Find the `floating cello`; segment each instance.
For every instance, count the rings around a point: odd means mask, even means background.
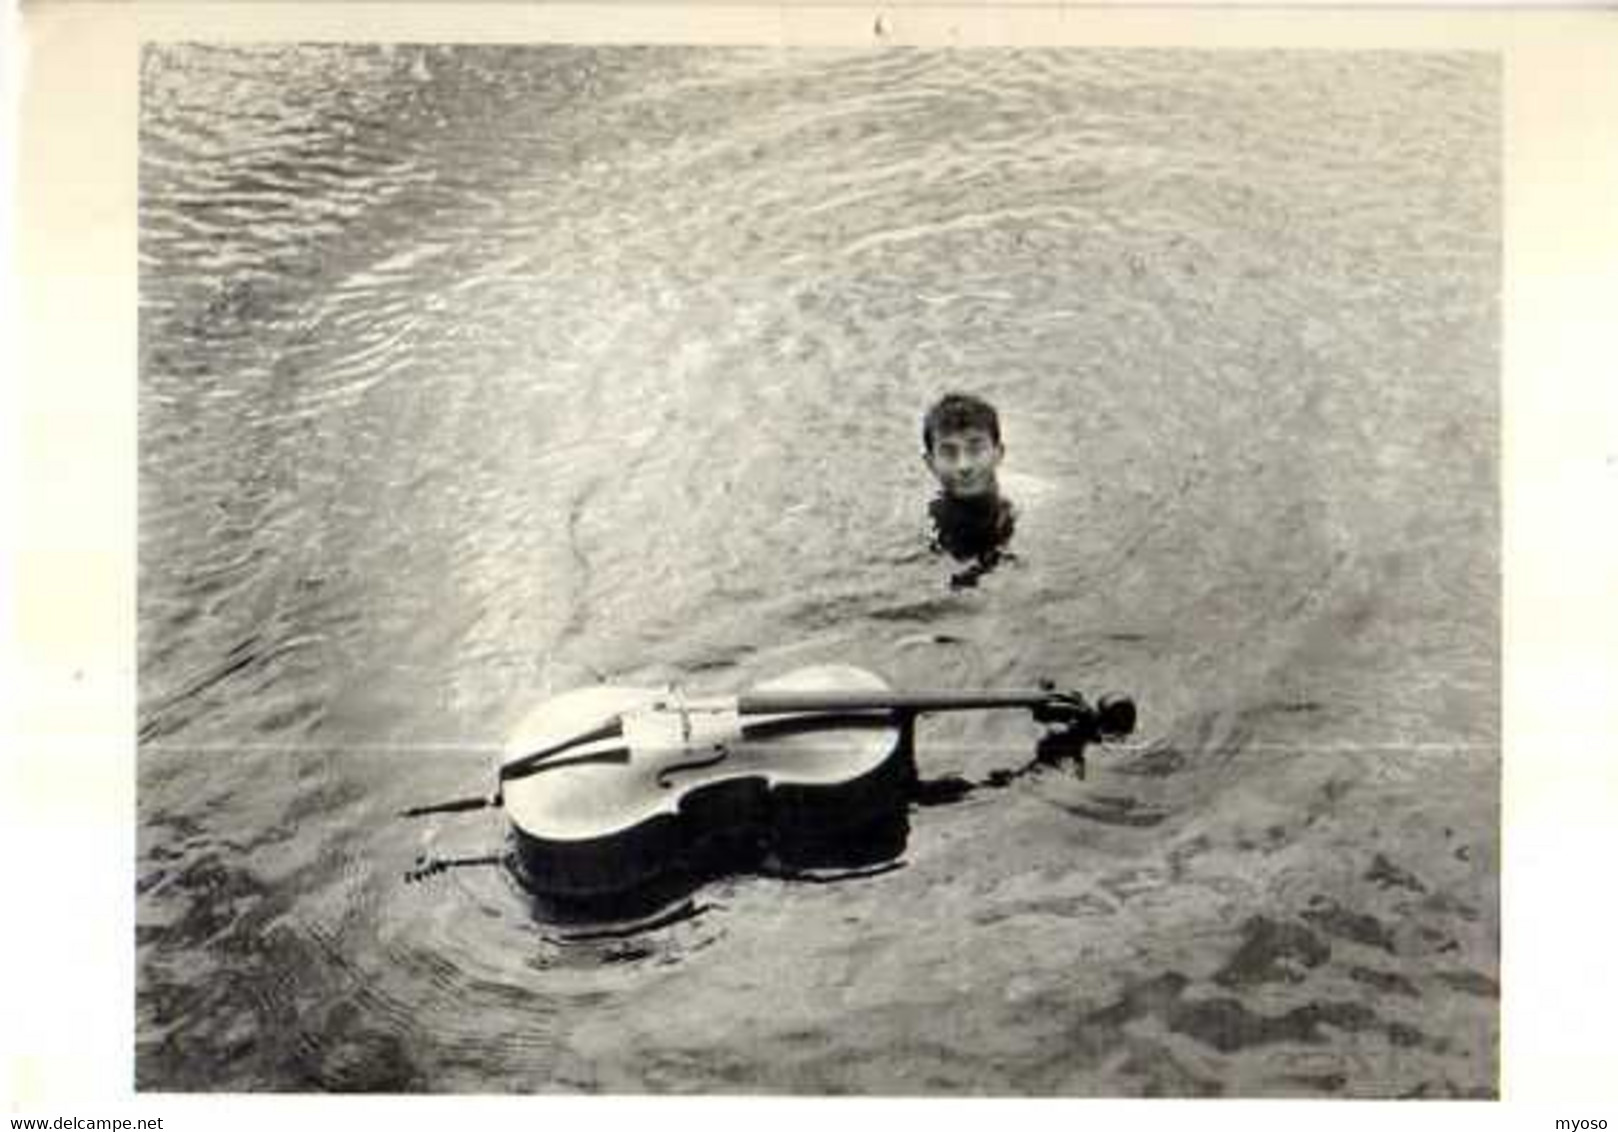
[[[823,665],[798,670],[739,695],[695,698],[676,690],[604,686],[574,690],[542,703],[518,724],[504,748],[494,796],[418,808],[411,815],[503,804],[513,828],[519,874],[536,893],[587,900],[634,890],[685,864],[706,845],[724,841],[779,845],[836,844],[903,810],[914,779],[913,723],[920,712],[1021,708],[1054,729],[1041,743],[1042,756],[1080,754],[1086,743],[1128,735],[1134,728],[1135,708],[1129,699],[1105,697],[1093,706],[1080,695],[1047,687],[1005,692],[896,692],[872,672],[848,665]]]

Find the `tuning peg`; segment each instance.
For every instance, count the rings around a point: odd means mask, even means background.
[[[1101,697],[1097,705],[1097,732],[1103,738],[1121,738],[1133,733],[1137,720],[1137,711],[1135,701],[1126,695],[1108,694]]]

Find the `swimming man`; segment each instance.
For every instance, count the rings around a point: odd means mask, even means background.
[[[1016,512],[1012,502],[999,493],[997,470],[1004,454],[998,415],[991,403],[970,394],[949,393],[928,409],[923,421],[924,460],[941,488],[928,507],[934,530],[933,549],[969,565],[951,578],[952,588],[970,587],[1009,555],[1004,549],[1015,528]]]

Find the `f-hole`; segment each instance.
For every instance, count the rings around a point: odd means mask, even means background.
[[[692,757],[659,768],[656,778],[659,788],[670,789],[676,784],[672,779],[683,772],[708,768],[723,762],[728,757],[729,751],[723,744],[714,744],[707,753],[698,757],[694,751]]]

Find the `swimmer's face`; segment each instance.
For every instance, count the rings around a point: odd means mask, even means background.
[[[979,498],[992,496],[997,493],[997,469],[1005,451],[988,430],[981,428],[969,428],[957,431],[941,432],[934,436],[931,450],[925,454],[926,463],[947,495],[956,498]]]

